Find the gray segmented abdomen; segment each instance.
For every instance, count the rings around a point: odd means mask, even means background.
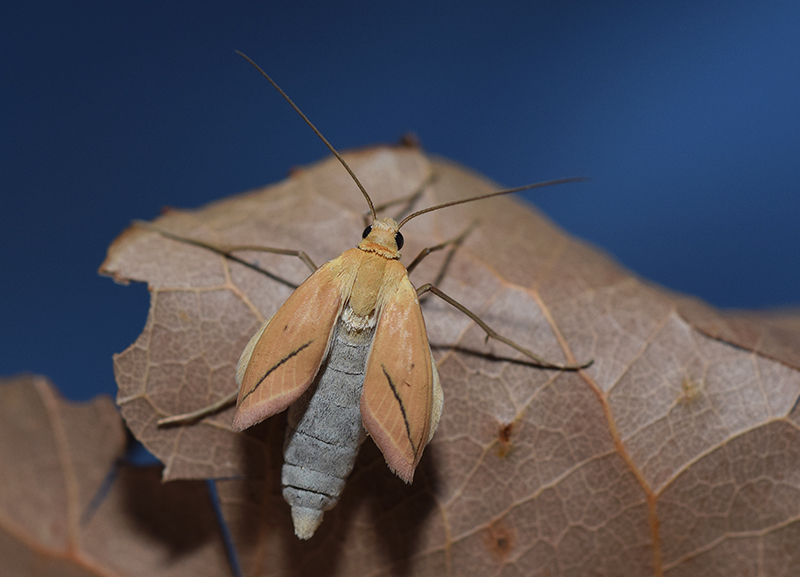
[[[359,331],[348,331],[340,319],[335,328],[329,353],[314,382],[298,401],[289,409],[282,473],[283,497],[291,505],[295,532],[301,539],[309,539],[322,521],[323,512],[331,508],[337,503],[347,477],[352,470],[359,447],[365,437],[360,410],[365,364],[375,327]]]

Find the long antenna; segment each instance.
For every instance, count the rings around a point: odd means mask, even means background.
[[[247,55],[237,50],[235,52],[247,61],[264,76],[292,107],[323,142],[339,161],[347,171],[364,196],[368,204],[372,216],[373,222],[377,220],[376,212],[373,203],[365,189],[355,174],[340,154],[329,142],[301,110],[266,72]]]
[[[483,199],[542,187],[568,183],[581,182],[589,180],[585,177],[569,177],[540,182],[519,187],[499,191],[465,199],[449,202],[420,210],[405,217],[397,226],[398,229],[411,219],[426,213],[447,207]]]

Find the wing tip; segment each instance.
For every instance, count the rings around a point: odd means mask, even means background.
[[[248,396],[238,402],[236,411],[231,426],[232,430],[239,432],[251,427],[285,410],[296,401],[298,400],[308,387],[306,384],[304,387],[293,390],[286,393],[268,398],[259,397],[258,395]]]
[[[237,407],[231,426],[232,431],[241,432],[265,420],[274,414],[276,411],[271,411],[269,407],[264,404],[254,404],[246,402]]]
[[[362,406],[362,420],[365,428],[383,455],[389,469],[406,483],[411,484],[421,455],[414,455],[410,450],[404,451],[398,446],[392,438],[382,427],[372,414]]]
[[[398,460],[390,461],[390,459],[386,458],[387,465],[391,471],[407,484],[412,484],[416,466],[416,464],[407,461],[403,459],[402,462],[398,462]]]
[[[235,432],[241,432],[255,424],[254,422],[250,422],[242,416],[238,410],[237,411],[234,416],[234,418],[231,424],[231,430]]]

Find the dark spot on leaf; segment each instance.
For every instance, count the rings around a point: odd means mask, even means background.
[[[501,458],[506,458],[513,448],[511,441],[511,436],[513,432],[514,424],[513,422],[501,426],[498,433],[498,440],[496,448],[496,454]]]
[[[515,544],[516,533],[501,520],[491,523],[487,530],[484,538],[484,542],[489,552],[499,561],[505,561],[513,549]]]

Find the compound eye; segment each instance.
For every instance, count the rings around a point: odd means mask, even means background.
[[[395,239],[397,247],[398,250],[403,249],[402,248],[404,244],[404,240],[403,235],[399,232],[398,231],[395,235]]]
[[[372,227],[371,225],[367,227],[366,227],[363,232],[362,235],[362,239],[367,237],[371,232],[372,231]]]

